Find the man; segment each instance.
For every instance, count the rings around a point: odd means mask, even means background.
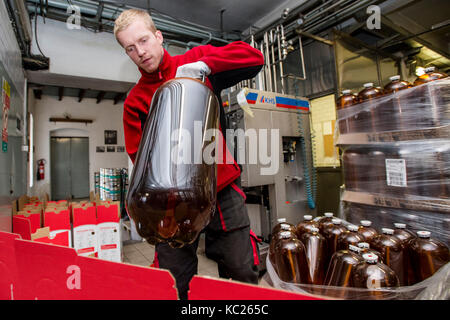
[[[260,70],[264,62],[261,52],[245,43],[238,41],[222,47],[214,47],[210,45],[195,47],[184,54],[172,57],[163,47],[163,35],[155,26],[149,14],[144,11],[132,9],[124,11],[115,21],[114,35],[127,54],[138,67],[142,76],[130,92],[124,104],[123,118],[126,149],[131,159],[134,163],[142,133],[154,93],[163,83],[175,77],[186,77],[199,78],[206,76],[205,84],[214,91],[220,101],[220,90],[230,87],[243,80],[254,77]],[[256,238],[249,228],[249,219],[245,204],[245,195],[240,188],[240,169],[236,162],[231,164],[224,162],[217,165],[217,202],[216,211],[210,223],[205,229],[205,254],[217,262],[220,276],[244,282],[257,283],[259,258]],[[170,270],[175,277],[180,299],[187,299],[188,284],[197,270],[198,263],[196,254],[198,243],[198,238],[193,244],[178,248],[172,248],[166,243],[157,244],[155,248],[155,266]],[[226,129],[224,111],[220,110],[220,121],[222,130]]]

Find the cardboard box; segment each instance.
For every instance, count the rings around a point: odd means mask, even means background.
[[[69,247],[68,238],[68,231],[59,233],[57,234],[53,237],[50,235],[50,231],[49,227],[45,227],[37,230],[35,233],[31,234],[31,240],[33,241],[58,245]]]
[[[76,251],[78,255],[85,256],[91,256],[98,257],[97,222],[95,206],[87,206],[77,205],[72,208],[73,230],[73,246]]]
[[[13,233],[20,235],[22,239],[29,240],[31,240],[31,225],[30,220],[16,215],[15,214],[12,218],[12,229]]]
[[[42,224],[42,211],[38,209],[35,211],[30,210],[24,211],[18,211],[14,216],[26,219],[30,221],[31,233],[35,233],[38,228],[41,228]]]
[[[46,208],[44,214],[44,222],[43,226],[46,227],[48,226],[50,229],[50,234],[53,238],[57,234],[62,232],[69,231],[68,234],[69,247],[72,247],[72,238],[70,218],[70,212],[68,208],[62,206],[58,208],[54,208],[48,207]]]
[[[122,245],[120,227],[120,202],[112,202],[110,203],[104,203],[97,206],[97,219],[98,241],[99,250],[98,255],[100,259],[117,262],[122,262]]]

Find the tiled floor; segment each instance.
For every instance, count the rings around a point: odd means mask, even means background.
[[[143,266],[149,266],[153,263],[155,248],[154,246],[149,244],[144,240],[142,241],[129,240],[124,242],[123,253],[123,262],[126,263]],[[214,277],[219,278],[217,267],[217,263],[212,260],[208,259],[205,255],[204,244],[204,239],[203,235],[201,235],[198,249],[197,253],[198,259],[198,275]],[[260,286],[270,287],[270,285],[261,277],[259,281]]]

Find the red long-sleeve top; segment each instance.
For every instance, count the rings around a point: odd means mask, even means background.
[[[174,78],[178,67],[185,64],[202,60],[211,69],[211,73],[206,81],[206,85],[217,94],[220,102],[220,91],[234,85],[242,80],[254,77],[260,70],[264,63],[263,57],[260,51],[241,41],[237,41],[221,47],[215,47],[211,45],[198,46],[181,55],[171,56],[164,48],[164,55],[158,69],[151,74],[139,69],[142,75],[137,84],[132,88],[125,101],[124,106],[123,119],[126,150],[134,164],[143,129],[155,91],[165,82]],[[236,162],[227,165],[225,158],[217,168],[217,188],[218,192],[240,175],[240,169]],[[230,155],[222,136],[221,144],[227,149],[222,152],[224,157]]]

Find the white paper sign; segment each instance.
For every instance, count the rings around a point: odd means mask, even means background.
[[[385,159],[386,167],[386,172],[387,184],[388,186],[403,187],[407,187],[406,164],[404,159]]]
[[[105,260],[117,262],[121,262],[121,246],[120,231],[120,227],[119,223],[109,222],[98,224],[98,240],[99,250],[98,257]]]
[[[93,224],[84,225],[78,226],[73,228],[74,236],[74,248],[78,255],[85,256],[89,256],[98,252],[97,233],[97,226]]]

